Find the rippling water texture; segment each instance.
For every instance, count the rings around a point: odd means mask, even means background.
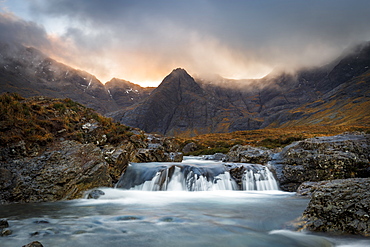
[[[261,246],[290,247],[311,246],[315,247],[324,246],[370,246],[370,240],[363,238],[332,238],[328,236],[308,234],[289,231],[289,222],[300,216],[307,205],[309,199],[297,197],[293,194],[276,190],[268,191],[239,191],[225,190],[203,191],[142,191],[101,188],[106,194],[98,199],[81,199],[64,202],[4,205],[0,206],[0,218],[7,218],[13,234],[0,238],[0,246],[21,246],[34,241],[40,241],[43,245],[56,247],[61,246],[85,247],[100,246],[156,246],[160,247],[167,246]]]

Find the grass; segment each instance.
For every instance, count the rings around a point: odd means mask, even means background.
[[[337,135],[346,132],[360,131],[361,132],[370,133],[370,127],[366,126],[332,126],[310,125],[302,126],[280,128],[270,128],[246,131],[240,131],[229,133],[206,134],[190,138],[181,138],[184,147],[188,143],[193,142],[198,146],[197,150],[186,155],[199,155],[217,153],[215,152],[227,153],[231,147],[238,144],[243,145],[260,146],[272,149],[285,147],[295,141],[316,137]]]
[[[68,139],[69,140],[76,140],[82,143],[91,142],[96,142],[97,138],[105,135],[108,143],[115,144],[129,139],[133,134],[131,128],[115,122],[111,119],[102,116],[93,110],[73,101],[69,99],[53,99],[42,97],[24,98],[17,94],[8,93],[0,95],[0,147],[5,147],[22,140],[25,142],[28,147],[35,145],[42,147],[56,140]],[[82,127],[87,122],[94,123],[99,127],[90,132],[85,131]]]

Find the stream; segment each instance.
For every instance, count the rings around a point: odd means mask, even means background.
[[[172,165],[161,163],[138,165],[137,169],[145,168],[146,174],[142,178],[140,171],[134,181],[125,181],[125,186],[132,183],[132,188],[98,188],[105,194],[96,199],[79,199],[68,201],[22,204],[0,205],[0,218],[8,220],[12,234],[1,238],[0,246],[22,246],[33,241],[39,241],[45,246],[68,246],[79,247],[106,246],[110,247],[121,246],[225,246],[285,246],[304,247],[335,246],[370,246],[370,239],[351,236],[342,237],[293,231],[291,222],[300,216],[308,204],[308,199],[262,185],[263,190],[236,190],[228,186],[221,179],[231,180],[217,166],[223,163],[214,161],[184,160],[184,166],[176,164],[174,171],[170,171]],[[260,178],[265,175],[255,172],[257,176],[251,176],[251,170],[246,171],[246,177]],[[194,181],[202,181],[203,191]],[[262,181],[269,180],[268,173]],[[147,182],[145,186],[135,184]],[[192,169],[198,165],[203,168]],[[155,171],[148,171],[152,166]],[[210,185],[218,182],[216,187]],[[210,164],[212,172],[207,168]],[[198,188],[193,191],[188,188]]]

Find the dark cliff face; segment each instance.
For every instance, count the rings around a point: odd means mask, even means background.
[[[175,134],[174,131],[186,131],[209,126],[210,122],[207,122],[210,117],[206,114],[211,114],[208,110],[212,107],[206,104],[206,94],[202,89],[186,71],[182,69],[176,69],[164,79],[160,86],[153,91],[149,97],[139,104],[132,110],[126,112],[120,119],[120,121],[132,126],[136,126],[149,132],[157,132],[162,133]]]
[[[257,129],[267,127],[291,126],[302,124],[361,124],[369,117],[370,107],[367,97],[370,91],[369,83],[370,77],[370,44],[358,47],[351,53],[325,66],[299,70],[295,75],[283,73],[270,75],[262,79],[256,80],[229,80],[217,77],[211,80],[195,80],[182,69],[177,69],[165,78],[160,86],[156,89],[144,100],[116,115],[115,119],[125,124],[141,128],[149,132],[157,132],[168,135],[180,134],[187,135]]]
[[[104,85],[93,76],[85,72],[76,70],[52,60],[33,48],[28,48],[18,45],[0,44],[0,92],[16,92],[26,97],[42,95],[57,98],[70,98],[109,116],[122,123],[151,132],[155,132],[168,135],[180,135],[191,136],[199,134],[251,130],[269,127],[285,127],[301,125],[328,124],[352,124],[359,125],[368,123],[370,108],[368,97],[370,93],[370,42],[357,47],[331,63],[322,67],[301,69],[294,74],[282,73],[275,73],[258,80],[230,80],[219,77],[206,80],[192,78],[184,69],[175,69],[166,77],[158,88],[144,88],[130,82],[114,78]]]
[[[118,106],[120,108],[125,108],[130,106],[148,97],[155,88],[153,87],[146,87],[144,88],[138,85],[122,79],[113,78],[105,84],[105,87],[112,98]]]

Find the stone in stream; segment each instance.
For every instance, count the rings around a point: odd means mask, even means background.
[[[301,141],[295,142],[285,147],[280,153],[273,155],[273,159],[270,162],[271,167],[273,167],[281,189],[288,191],[295,192],[300,184],[307,181],[316,182],[325,180],[342,179],[360,177],[370,177],[370,134],[356,133],[349,133],[340,135],[325,137],[312,138]]]
[[[370,236],[370,178],[354,178],[352,179],[343,179],[327,181],[323,181],[315,183],[306,183],[300,186],[298,190],[298,194],[311,195],[311,199],[306,209],[303,214],[303,220],[306,221],[304,228],[312,231],[327,232],[338,234],[356,234],[366,236]]]
[[[43,247],[43,245],[38,241],[34,241],[26,245],[21,246],[23,247]]]

